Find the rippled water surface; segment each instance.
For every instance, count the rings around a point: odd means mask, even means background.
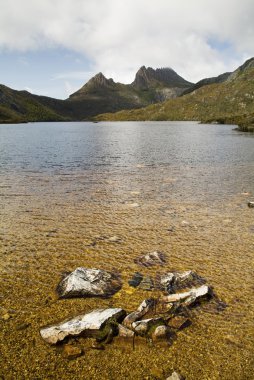
[[[189,380],[222,379],[253,379],[254,363],[254,283],[253,279],[254,233],[254,209],[247,208],[248,201],[254,198],[254,136],[234,131],[233,126],[201,125],[190,122],[126,123],[40,123],[20,125],[0,125],[0,337],[0,378],[7,379],[165,379],[174,369],[180,372]],[[207,306],[193,312],[191,326],[180,332],[172,345],[160,347],[144,343],[134,347],[116,341],[101,351],[92,350],[89,342],[81,339],[79,343],[85,350],[85,355],[73,361],[64,359],[58,349],[49,346],[40,339],[39,331],[40,327],[98,307],[119,306],[131,312],[146,297],[157,296],[156,292],[148,292],[128,287],[128,280],[136,270],[151,276],[167,271],[193,269],[206,278],[220,299],[227,303],[228,307],[219,313],[212,307]],[[110,299],[78,299],[58,301],[54,290],[64,272],[71,271],[78,266],[92,267],[119,271],[124,284],[122,290]],[[141,268],[133,261],[138,255],[154,250],[161,250],[167,254],[166,267]],[[120,242],[109,241],[112,236],[119,236]]]

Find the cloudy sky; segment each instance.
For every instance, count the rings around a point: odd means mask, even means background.
[[[154,67],[171,67],[186,79],[195,82],[205,77],[214,76],[226,71],[231,71],[254,55],[254,0],[74,0],[0,0],[0,83],[16,89],[26,89],[34,93],[61,98],[65,98],[80,87],[92,76],[100,71],[117,81],[127,83],[132,82],[139,67],[143,65]]]

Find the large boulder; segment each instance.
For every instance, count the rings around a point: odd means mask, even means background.
[[[121,283],[120,278],[118,275],[102,270],[98,269],[90,269],[82,267],[78,267],[78,268],[68,275],[58,284],[57,288],[57,292],[60,298],[87,297],[97,296],[102,297],[108,297],[112,295],[118,291],[121,287]]]
[[[68,337],[74,337],[82,335],[85,336],[97,336],[99,332],[103,330],[107,324],[113,321],[116,322],[122,320],[126,314],[124,310],[120,308],[111,308],[107,309],[98,309],[91,312],[87,314],[77,316],[70,320],[64,321],[58,324],[42,328],[40,332],[41,337],[49,344],[56,344],[62,341]]]

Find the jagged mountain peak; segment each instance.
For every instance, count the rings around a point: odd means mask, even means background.
[[[105,89],[110,88],[114,88],[116,85],[112,78],[107,79],[103,74],[101,71],[94,76],[82,87],[77,91],[69,96],[71,97],[69,98],[75,98],[98,91],[102,91]]]
[[[144,89],[160,85],[166,87],[188,87],[192,84],[187,81],[176,73],[172,68],[168,67],[154,69],[151,67],[142,66],[136,74],[134,82],[130,85],[140,89]]]

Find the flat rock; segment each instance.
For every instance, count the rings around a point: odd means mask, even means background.
[[[199,285],[203,284],[207,281],[195,272],[191,270],[187,270],[189,271],[179,272],[170,272],[163,275],[157,277],[157,283],[160,288],[169,293],[173,293],[180,289],[188,288]]]
[[[152,299],[146,299],[140,304],[136,311],[133,312],[127,315],[123,321],[123,325],[127,326],[128,328],[132,329],[132,323],[140,319],[147,314],[149,310],[150,310],[154,307],[155,303],[156,302]]]
[[[51,344],[55,344],[62,341],[67,337],[80,336],[78,335],[92,336],[100,331],[106,324],[112,320],[117,321],[125,317],[126,313],[123,309],[119,308],[112,308],[108,309],[98,309],[86,314],[78,316],[66,321],[64,321],[58,324],[42,328],[40,331],[41,336],[46,342]]]
[[[97,269],[91,269],[80,267],[68,275],[58,284],[57,288],[57,292],[60,298],[86,297],[97,296],[104,297],[108,297],[112,295],[118,291],[121,287],[121,282],[119,276],[109,272],[103,270]]]
[[[147,267],[149,267],[157,265],[164,265],[166,262],[166,255],[162,252],[158,251],[154,251],[141,256],[138,258],[134,260],[134,262],[140,265]]]
[[[180,303],[180,304],[185,306],[189,306],[203,299],[207,299],[211,298],[212,294],[212,291],[210,287],[206,285],[203,285],[197,288],[193,288],[186,292],[181,293],[177,293],[166,296],[161,299],[162,302],[171,303]]]

